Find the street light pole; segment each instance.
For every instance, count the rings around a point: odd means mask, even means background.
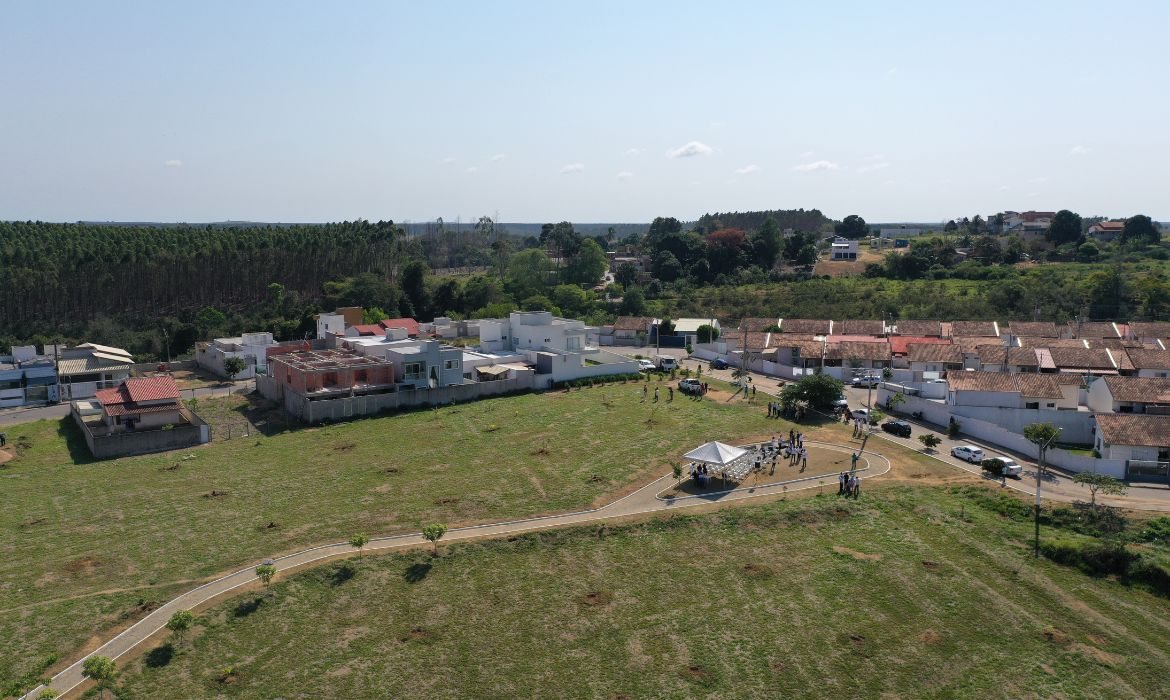
[[[1034,556],[1038,558],[1040,547],[1040,524],[1041,502],[1041,491],[1042,475],[1044,467],[1044,458],[1049,445],[1062,433],[1062,428],[1057,428],[1057,432],[1046,442],[1040,445],[1036,474],[1036,494],[1034,510]]]

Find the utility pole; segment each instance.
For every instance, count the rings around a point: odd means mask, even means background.
[[[1040,524],[1041,502],[1041,491],[1042,475],[1044,467],[1044,458],[1049,445],[1062,433],[1062,428],[1057,428],[1057,432],[1047,441],[1042,445],[1040,445],[1036,474],[1036,491],[1034,521],[1034,556],[1038,558],[1040,547]]]

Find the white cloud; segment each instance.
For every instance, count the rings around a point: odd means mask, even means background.
[[[1076,145],[1070,150],[1069,155],[1076,156],[1080,156],[1088,154],[1090,151],[1090,149],[1082,145]]]
[[[624,153],[625,156],[630,157],[634,157],[642,155],[646,150],[642,148],[628,148]]]
[[[470,166],[464,169],[465,174],[466,173],[473,173],[478,172],[480,168],[477,166]]]
[[[502,161],[507,158],[506,154],[500,153],[491,156],[490,160],[494,162]]]
[[[571,174],[583,172],[585,168],[584,164],[580,163],[574,163],[563,166],[560,170],[560,174]]]
[[[745,175],[759,172],[762,169],[757,165],[752,164],[736,169],[734,172],[739,175]]]
[[[712,153],[714,149],[704,143],[697,141],[691,141],[677,148],[666,151],[666,156],[669,158],[691,157],[701,155],[708,155]]]
[[[898,70],[897,67],[890,67],[886,73],[887,76],[891,77],[897,74]]]
[[[810,172],[824,170],[835,170],[839,168],[838,164],[827,160],[820,160],[797,165],[793,167],[793,170],[800,172]]]
[[[164,167],[171,168],[179,168],[183,166],[183,161],[176,159],[170,159],[163,162]]]
[[[447,165],[453,164],[456,160],[454,157],[445,157],[447,158],[443,158],[440,162]]]
[[[616,178],[621,179],[628,179],[633,177],[635,175],[631,172],[627,171],[621,171],[616,174]]]
[[[891,164],[887,162],[874,162],[866,165],[860,166],[856,169],[858,173],[866,173],[884,169],[890,167]]]

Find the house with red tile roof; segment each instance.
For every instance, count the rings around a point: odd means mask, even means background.
[[[1101,221],[1093,224],[1087,229],[1087,236],[1095,240],[1103,242],[1110,242],[1121,236],[1124,230],[1125,221]]]
[[[417,338],[420,334],[420,325],[414,318],[396,318],[394,319],[387,319],[379,322],[379,325],[386,330],[397,328],[406,330],[406,335],[410,338]]]
[[[1125,461],[1125,477],[1155,474],[1165,480],[1167,472],[1167,465],[1170,461],[1170,416],[1162,415],[1109,413],[1098,413],[1093,415],[1096,423],[1095,447],[1103,459]]]
[[[211,436],[208,426],[181,403],[179,390],[173,378],[165,375],[156,377],[130,378],[113,388],[99,390],[94,399],[72,401],[71,414],[81,430],[92,453],[100,459],[185,448],[208,442]]]

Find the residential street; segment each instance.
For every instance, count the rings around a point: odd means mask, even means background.
[[[1026,457],[976,440],[964,439],[953,440],[946,436],[945,427],[931,425],[900,414],[898,418],[905,420],[913,425],[913,435],[910,439],[901,438],[877,429],[875,436],[920,452],[924,449],[916,437],[927,432],[932,432],[942,440],[933,457],[940,461],[973,474],[982,476],[981,467],[950,457],[950,448],[965,444],[981,447],[988,456],[1007,455],[1025,467],[1021,479],[1006,479],[1006,487],[1035,496],[1036,462]],[[1108,505],[1139,510],[1170,511],[1170,488],[1163,485],[1131,485],[1126,495],[1121,497],[1098,496],[1098,502]],[[1041,498],[1069,502],[1086,501],[1089,496],[1087,489],[1074,483],[1071,475],[1053,469],[1041,484]],[[777,395],[782,385],[779,379],[751,372],[752,383],[759,392]],[[844,392],[851,407],[867,406],[867,389],[847,387]],[[733,381],[732,369],[710,370],[710,362],[702,362],[704,376],[711,376],[724,381]],[[681,359],[682,366],[695,370],[700,363],[696,360]]]

